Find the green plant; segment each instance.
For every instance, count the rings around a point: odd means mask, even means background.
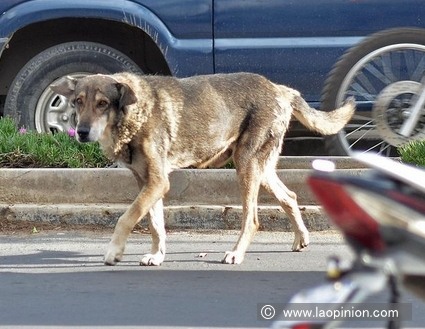
[[[415,141],[417,142],[412,142],[404,146],[399,148],[398,150],[401,157],[402,161],[408,163],[423,167],[425,167],[425,141]]]
[[[73,138],[74,132],[72,131],[53,134],[38,133],[33,131],[28,131],[24,128],[18,129],[13,120],[6,118],[0,118],[0,167],[12,167],[16,168],[29,167],[91,168],[105,167],[111,164],[103,154],[97,143],[87,143],[83,144],[79,143]]]

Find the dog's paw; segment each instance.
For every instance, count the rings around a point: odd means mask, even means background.
[[[158,253],[152,254],[145,254],[140,262],[140,265],[143,266],[157,266],[161,265],[164,260],[165,256],[163,253],[159,252]]]
[[[301,251],[306,248],[309,244],[309,236],[308,232],[299,232],[301,233],[296,233],[295,236],[294,242],[292,247],[292,251],[297,252]]]
[[[118,250],[119,249],[112,247],[114,246],[110,246],[107,251],[104,257],[104,264],[112,266],[117,264],[117,263],[121,261],[123,254],[123,252]]]
[[[225,252],[225,255],[222,261],[222,263],[227,264],[240,264],[243,262],[244,258],[244,254],[241,254],[235,251],[229,251]]]

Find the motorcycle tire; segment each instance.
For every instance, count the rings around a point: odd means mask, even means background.
[[[372,151],[385,156],[392,156],[397,155],[396,147],[386,142],[376,129],[376,123],[370,115],[373,105],[379,99],[381,91],[386,87],[396,82],[403,81],[420,81],[425,71],[425,66],[421,67],[421,60],[425,61],[425,29],[413,28],[399,28],[382,31],[373,34],[348,50],[333,67],[326,80],[322,93],[321,110],[331,110],[341,105],[348,96],[355,96],[358,108],[353,119],[344,130],[335,135],[325,137],[325,146],[329,155],[349,155],[352,150],[361,151]]]

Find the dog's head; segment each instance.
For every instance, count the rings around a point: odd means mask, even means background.
[[[77,79],[70,77],[65,77],[61,79],[56,83],[49,87],[55,92],[66,97],[72,106],[75,107],[77,120],[76,132],[77,140],[81,142],[91,142],[99,140],[103,135],[108,124],[114,123],[116,118],[126,111],[126,106],[136,103],[136,96],[132,89],[126,84],[120,83],[110,76],[104,75],[92,75]]]

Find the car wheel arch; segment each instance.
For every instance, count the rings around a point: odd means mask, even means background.
[[[127,3],[128,7],[118,8],[116,6],[104,11],[95,10],[94,4],[86,11],[75,11],[76,4],[71,3],[67,9],[65,3],[53,1],[49,4],[49,9],[60,9],[46,11],[46,5],[43,6],[41,2],[33,1],[31,7],[27,4],[15,6],[0,17],[0,35],[9,41],[1,53],[0,64],[0,69],[3,73],[0,79],[0,95],[4,95],[13,77],[25,63],[42,51],[50,47],[63,42],[80,41],[99,42],[119,50],[127,55],[146,72],[165,74],[170,74],[169,65],[160,45],[164,44],[168,41],[161,39],[161,35],[167,36],[171,35],[164,24],[146,8],[126,0],[122,3]],[[140,43],[136,43],[123,40],[122,32],[132,36],[128,40],[135,38],[142,39]],[[135,18],[131,10],[135,10],[134,6],[138,6],[139,17]],[[132,24],[132,20],[140,22],[144,21],[144,26]],[[90,7],[91,1],[84,1],[84,7]],[[82,26],[74,32],[70,26]],[[41,36],[36,44],[33,39]],[[28,16],[31,10],[36,13]],[[163,30],[160,34],[157,29]],[[51,33],[53,28],[56,33]],[[122,35],[118,39],[116,35]],[[151,33],[155,34],[153,39]],[[96,2],[97,7],[100,2]]]

